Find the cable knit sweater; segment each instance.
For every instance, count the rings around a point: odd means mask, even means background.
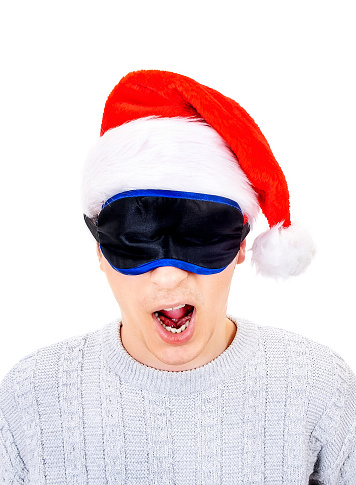
[[[112,322],[101,330],[42,349],[27,357],[12,369],[0,386],[0,483],[42,485],[82,484],[213,485],[223,484],[288,485],[320,484],[331,485],[356,485],[356,393],[355,376],[340,357],[327,348],[295,334],[279,329],[259,326],[229,317],[237,324],[236,336],[228,349],[210,363],[190,371],[176,372],[160,371],[138,363],[123,349],[118,330],[118,322]]]

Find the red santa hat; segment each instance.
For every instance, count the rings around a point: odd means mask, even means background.
[[[129,73],[115,87],[107,99],[102,121],[100,138],[90,153],[84,169],[83,180],[83,198],[84,214],[94,218],[100,211],[102,203],[119,192],[138,189],[154,189],[177,190],[223,196],[236,201],[240,206],[247,221],[252,225],[261,208],[271,228],[254,240],[252,262],[261,274],[279,279],[302,273],[309,264],[315,252],[314,244],[307,232],[295,224],[291,225],[288,188],[284,175],[259,127],[245,110],[235,101],[185,76],[165,71],[150,70]]]

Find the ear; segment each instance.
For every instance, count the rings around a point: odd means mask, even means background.
[[[99,263],[99,266],[102,271],[104,271],[104,259],[103,255],[99,246],[99,243],[97,243],[96,246],[96,250]]]
[[[246,239],[245,239],[241,242],[240,247],[239,252],[238,252],[236,264],[240,264],[244,262],[245,261],[246,245]]]

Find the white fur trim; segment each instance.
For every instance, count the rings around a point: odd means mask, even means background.
[[[221,136],[212,128],[201,120],[182,118],[165,118],[149,117],[135,120],[108,131],[100,138],[89,154],[83,171],[82,200],[84,213],[91,218],[100,212],[102,204],[109,198],[120,192],[137,189],[160,189],[193,192],[215,195],[230,198],[238,203],[251,224],[258,214],[259,206],[256,194],[238,163],[236,157]]]
[[[254,264],[258,273],[277,279],[286,279],[290,276],[296,276],[302,273],[309,265],[315,253],[315,246],[308,232],[296,223],[287,228],[283,228],[281,223],[273,227],[256,238],[252,247],[252,264]]]

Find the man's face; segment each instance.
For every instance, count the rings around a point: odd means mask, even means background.
[[[124,347],[131,356],[143,364],[159,369],[175,371],[193,369],[209,362],[223,352],[231,342],[237,328],[226,316],[227,303],[232,278],[236,264],[242,263],[245,255],[245,240],[241,245],[240,251],[232,263],[220,273],[209,275],[200,275],[182,270],[175,267],[160,267],[140,275],[125,275],[113,269],[98,249],[99,266],[105,273],[114,295],[120,307],[122,319],[121,337]],[[178,307],[185,304],[194,307],[188,326],[184,331],[177,333],[168,332],[159,322],[156,315],[160,310]],[[184,308],[179,311],[184,312]]]

